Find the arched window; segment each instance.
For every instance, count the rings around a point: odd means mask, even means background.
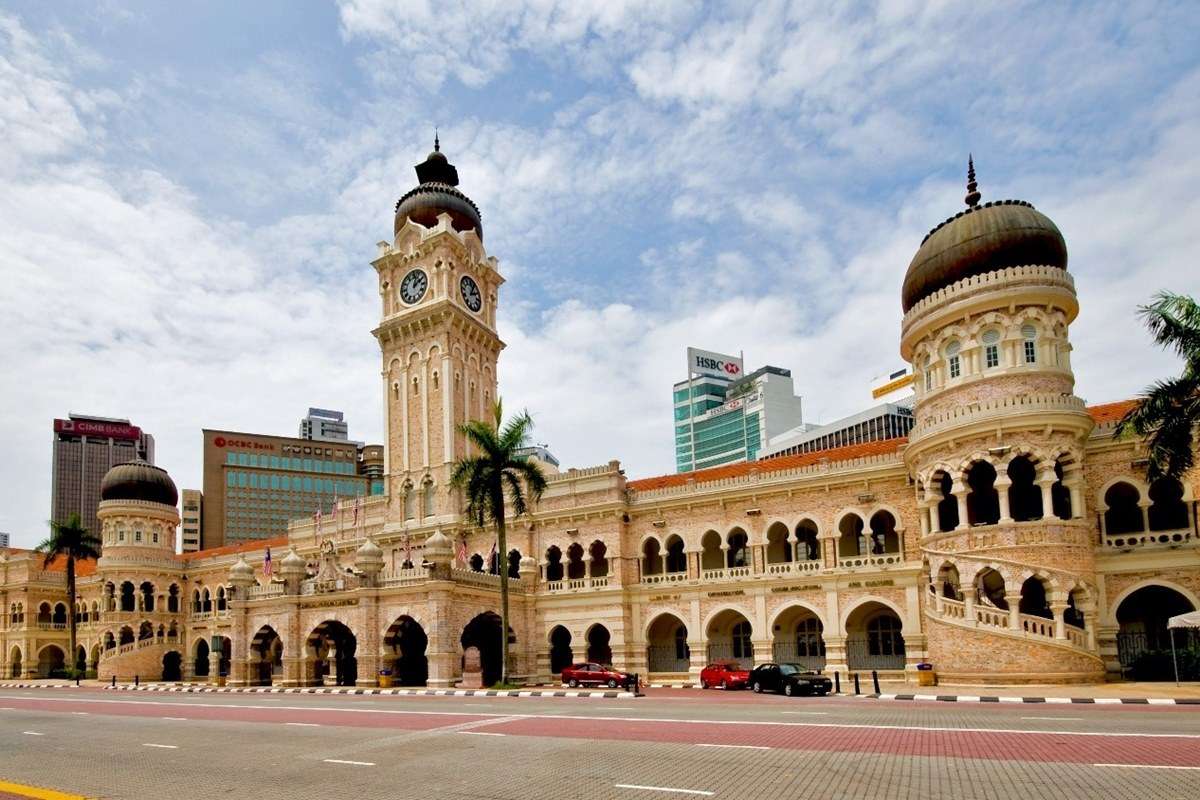
[[[646,541],[643,545],[642,574],[647,575],[654,575],[662,573],[663,569],[663,561],[660,550],[660,545],[657,539],[651,538]]]
[[[508,574],[511,580],[520,578],[520,568],[521,554],[518,550],[514,549],[508,553]]]
[[[948,366],[948,377],[955,380],[961,376],[961,365],[960,356],[961,346],[958,341],[952,341],[946,346],[945,350]]]
[[[430,480],[426,480],[423,486],[423,516],[428,517],[433,516],[435,504],[435,491],[433,482]]]
[[[687,558],[683,539],[676,535],[672,535],[667,541],[667,553],[665,557],[665,568],[667,572],[676,573],[682,573],[687,571]]]
[[[983,346],[984,358],[984,365],[986,369],[992,369],[1000,366],[1000,359],[999,344],[1001,336],[999,331],[993,329],[984,332],[981,338],[981,342]]]
[[[796,655],[801,658],[809,658],[822,657],[826,655],[825,646],[822,635],[822,626],[819,620],[814,616],[808,616],[797,623],[795,632],[796,648]]]
[[[813,521],[805,519],[798,524],[795,532],[796,542],[797,560],[804,561],[814,561],[821,558],[817,527]]]
[[[1010,462],[1007,471],[1011,484],[1009,491],[1010,516],[1016,521],[1025,521],[1043,518],[1042,499],[1042,492],[1036,484],[1036,467],[1026,456],[1017,456]]]
[[[751,624],[747,621],[740,621],[733,626],[731,633],[734,658],[742,658],[753,659],[753,649],[751,639]]]
[[[573,580],[581,579],[585,577],[586,571],[583,547],[577,542],[568,547],[567,556],[567,578]]]
[[[595,540],[590,546],[588,551],[591,558],[590,567],[590,577],[606,577],[608,573],[607,547],[601,540]]]
[[[403,488],[403,502],[405,519],[412,520],[416,518],[416,499],[414,490],[411,483],[406,483]]]
[[[870,543],[866,534],[863,520],[856,514],[848,513],[840,521],[838,527],[840,535],[837,546],[839,558],[862,556],[870,554]]]
[[[1152,504],[1148,510],[1149,527],[1151,531],[1177,530],[1189,527],[1189,518],[1187,506],[1183,499],[1183,488],[1179,481],[1171,478],[1160,478],[1150,486],[1149,493]]]
[[[1061,461],[1056,463],[1054,470],[1057,481],[1052,485],[1051,495],[1053,515],[1061,519],[1072,519],[1071,490],[1064,484],[1064,469]]]
[[[876,555],[899,552],[899,538],[896,529],[896,522],[894,516],[886,510],[879,510],[871,518],[869,526],[871,531],[870,540],[870,553]]]
[[[921,363],[921,370],[923,375],[924,385],[924,391],[927,392],[931,391],[933,387],[933,372],[930,357],[926,356]]]
[[[217,591],[216,602],[218,611],[225,611],[227,608],[227,598],[225,588],[226,587],[220,586]]]
[[[561,561],[562,555],[560,549],[556,546],[551,545],[546,552],[545,579],[552,582],[563,580],[564,569]]]
[[[1021,337],[1023,341],[1023,360],[1025,364],[1033,364],[1037,363],[1037,328],[1031,324],[1026,324],[1021,329]]]
[[[972,525],[995,524],[999,521],[999,504],[997,492],[995,488],[996,470],[988,461],[977,461],[968,469],[967,482],[971,490],[967,498],[968,523]]]
[[[868,622],[867,629],[868,651],[871,656],[902,656],[905,652],[900,620],[890,613],[877,616]]]
[[[729,534],[728,541],[729,548],[728,553],[728,567],[746,567],[750,565],[750,555],[748,547],[748,538],[747,534],[739,529],[736,529]]]
[[[954,530],[960,523],[957,500],[951,492],[953,483],[949,474],[943,471],[936,474],[932,482],[940,497],[937,507],[937,514],[938,530],[943,532]]]
[[[1134,486],[1125,482],[1114,483],[1105,493],[1104,500],[1107,509],[1104,513],[1106,535],[1118,535],[1144,531],[1144,520],[1139,504],[1140,494]]]

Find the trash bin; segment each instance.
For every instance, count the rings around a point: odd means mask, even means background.
[[[391,669],[384,668],[379,670],[378,675],[378,686],[381,688],[391,688],[393,685],[393,674]]]
[[[937,685],[936,673],[931,663],[924,662],[917,664],[918,686],[924,687]]]
[[[227,683],[227,676],[224,674],[220,674],[217,678],[217,687],[225,687]]]

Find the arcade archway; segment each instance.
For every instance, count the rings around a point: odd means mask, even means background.
[[[307,643],[308,654],[312,662],[312,681],[316,684],[343,686],[354,686],[357,680],[356,638],[349,628],[342,623],[334,620],[328,620],[318,625],[308,636]]]
[[[471,647],[475,647],[479,650],[483,685],[489,686],[499,681],[502,675],[501,622],[499,615],[491,611],[476,615],[464,628],[459,640],[464,652]],[[516,641],[510,626],[508,633],[510,647]]]
[[[385,652],[390,654],[396,684],[400,686],[425,686],[428,679],[428,661],[426,653],[428,642],[427,636],[422,626],[409,616],[403,615],[396,619],[387,630],[384,639]]]
[[[271,686],[276,676],[282,676],[283,667],[282,663],[283,643],[275,630],[270,625],[264,625],[255,635],[250,644],[250,661],[248,668],[247,680],[253,685]]]
[[[567,667],[571,665],[574,659],[573,650],[571,646],[572,636],[568,629],[560,625],[551,630],[549,637],[550,645],[550,670],[552,674],[558,675]]]

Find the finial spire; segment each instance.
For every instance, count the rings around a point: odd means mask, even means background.
[[[434,152],[440,152],[440,143],[438,133],[438,129],[435,125],[435,135]]]
[[[978,189],[973,161],[973,156],[969,154],[968,164],[967,187],[967,194],[965,198],[965,203],[971,208],[976,207],[981,199],[981,194]]]

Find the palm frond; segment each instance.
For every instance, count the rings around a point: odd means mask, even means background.
[[[1172,349],[1191,365],[1195,365],[1200,357],[1200,304],[1188,296],[1163,292],[1158,295],[1153,303],[1140,307],[1139,312],[1158,344]]]
[[[513,462],[510,468],[520,474],[524,481],[530,499],[535,503],[540,500],[547,486],[547,481],[545,475],[537,464],[531,460],[522,460]]]

